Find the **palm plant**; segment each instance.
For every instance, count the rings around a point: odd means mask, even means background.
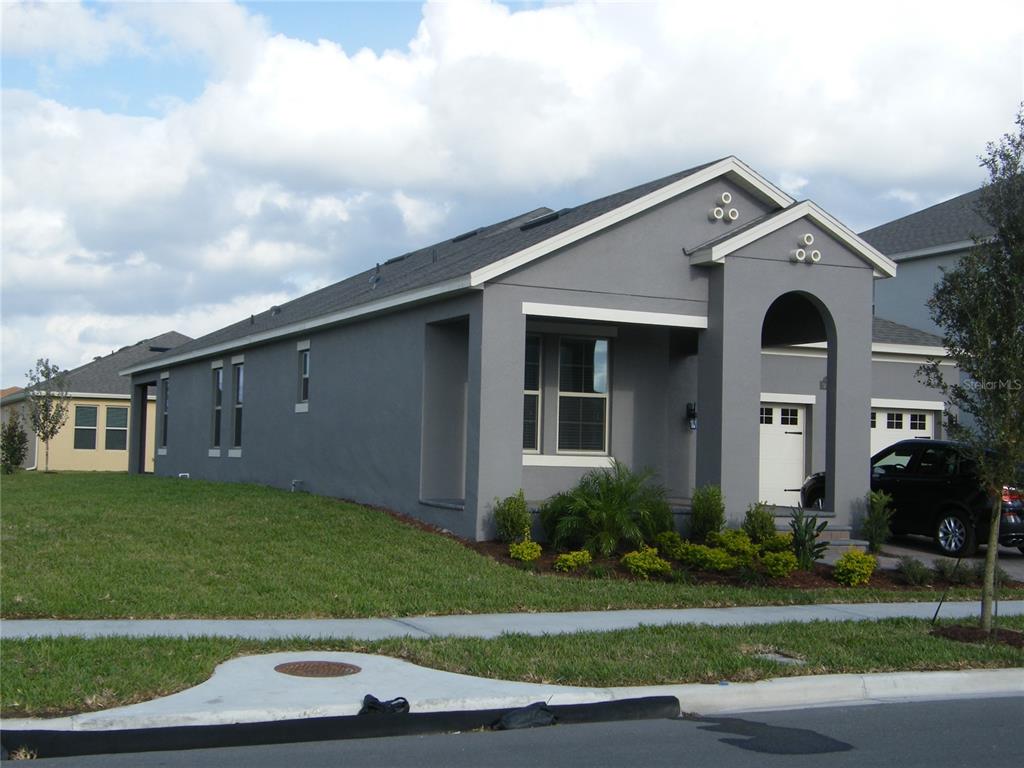
[[[650,482],[654,472],[646,469],[636,473],[616,460],[611,468],[591,471],[585,475],[573,489],[553,497],[542,510],[542,520],[552,545],[557,549],[585,548],[593,554],[607,556],[627,546],[637,548],[651,541],[657,533],[673,529],[672,518],[663,487]]]

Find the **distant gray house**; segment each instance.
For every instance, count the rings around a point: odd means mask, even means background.
[[[926,304],[941,276],[941,269],[955,266],[962,255],[972,247],[974,237],[988,238],[994,235],[994,228],[977,213],[981,189],[972,191],[861,233],[861,237],[899,265],[899,274],[895,279],[878,282],[875,288],[875,307],[878,314],[909,326],[935,333],[941,333],[932,321]]]
[[[934,397],[913,379],[917,362],[941,350],[935,337],[871,317],[873,285],[896,273],[895,263],[812,202],[797,202],[733,156],[568,209],[538,209],[386,261],[380,266],[180,346],[161,357],[129,367],[135,409],[141,414],[147,387],[158,386],[156,473],[268,484],[383,505],[477,539],[491,536],[490,503],[521,488],[535,502],[572,485],[584,472],[618,460],[634,468],[652,467],[681,507],[699,484],[721,484],[733,521],[757,498],[790,505],[801,481],[811,470],[828,470],[827,506],[837,526],[851,523],[867,492],[872,420],[892,409],[915,415],[915,433],[938,434]],[[131,471],[142,471],[142,457],[133,452]]]

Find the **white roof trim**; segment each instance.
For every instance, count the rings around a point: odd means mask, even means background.
[[[734,175],[741,185],[783,208],[793,204],[793,199],[734,157],[728,157],[694,173],[581,224],[475,271],[470,274],[471,285],[478,286],[550,253],[596,233],[726,174]]]
[[[911,410],[945,411],[945,403],[942,401],[933,401],[881,398],[871,398],[871,408],[889,408]]]
[[[777,393],[763,392],[759,394],[761,403],[804,404],[815,404],[817,400],[817,395],[812,395],[789,393]]]
[[[959,251],[967,250],[975,246],[974,240],[963,240],[965,241],[952,242],[924,248],[910,250],[889,255],[894,261],[898,262]]]
[[[806,217],[842,242],[873,267],[875,277],[894,277],[897,268],[895,263],[811,201],[802,201],[762,222],[711,246],[699,249],[692,254],[692,263],[721,263],[726,256],[758,240],[799,219]]]
[[[132,395],[126,394],[102,393],[80,392],[67,392],[67,398],[86,399],[123,400],[130,400]],[[23,389],[21,392],[11,394],[3,399],[2,404],[5,405],[16,403],[26,399],[29,392]],[[151,395],[149,399],[155,399]]]
[[[873,342],[871,346],[872,353],[887,353],[905,355],[913,355],[932,358],[942,358],[949,357],[945,347],[893,343]],[[801,343],[793,347],[813,349],[827,349],[827,344],[823,342]]]
[[[118,372],[123,376],[160,368],[199,358],[222,353],[259,343],[323,327],[368,314],[470,288],[468,275],[387,297],[378,301],[362,304],[333,313],[209,346],[159,359],[150,364],[143,363]]]
[[[626,310],[603,307],[580,306],[530,302],[522,302],[522,314],[527,315],[627,323],[662,326],[683,327],[707,329],[708,325],[708,317],[701,316],[631,310]]]

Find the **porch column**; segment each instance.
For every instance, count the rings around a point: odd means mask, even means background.
[[[522,394],[524,375],[525,319],[520,298],[504,286],[490,285],[480,296],[480,300],[470,319],[469,342],[469,376],[465,510],[475,514],[477,539],[493,538],[493,522],[490,517],[490,508],[495,497],[502,498],[515,493],[522,485]]]
[[[128,470],[130,474],[143,474],[145,470],[146,454],[147,412],[148,400],[147,395],[149,382],[133,382],[131,390],[128,445]]]

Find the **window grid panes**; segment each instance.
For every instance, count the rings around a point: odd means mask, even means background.
[[[105,439],[104,450],[127,450],[128,407],[107,406],[106,411]]]
[[[760,407],[760,423],[769,425],[773,424],[773,408],[769,407]]]
[[[221,447],[222,428],[223,386],[223,369],[219,367],[212,371],[212,399],[213,403],[212,414],[212,430],[211,443],[212,447],[217,448]]]
[[[84,450],[94,450],[96,446],[96,439],[98,410],[97,406],[75,406],[74,448]]]
[[[237,364],[233,366],[233,401],[234,405],[233,410],[234,416],[233,420],[232,443],[232,447],[239,448],[242,446],[242,421],[244,397],[244,364]]]
[[[887,429],[896,430],[903,429],[903,414],[890,412],[891,413],[887,413]]]
[[[168,441],[168,409],[169,387],[169,379],[164,377],[161,381],[161,391],[160,396],[162,412],[161,415],[161,423],[160,446],[166,449]]]
[[[921,431],[926,430],[926,414],[914,413],[910,415],[910,430]]]
[[[876,412],[872,411],[870,415],[870,428],[875,430],[877,421],[876,416]]]
[[[780,408],[780,424],[790,426],[799,426],[799,410],[795,408]]]
[[[310,360],[310,351],[308,349],[299,351],[299,402],[308,402],[309,396]]]
[[[526,335],[525,348],[523,422],[523,442],[522,446],[524,451],[538,451],[540,447],[539,429],[540,425],[541,340],[538,335]]]
[[[560,340],[559,359],[558,451],[607,453],[608,394],[608,341],[604,339],[575,339],[568,338]]]

